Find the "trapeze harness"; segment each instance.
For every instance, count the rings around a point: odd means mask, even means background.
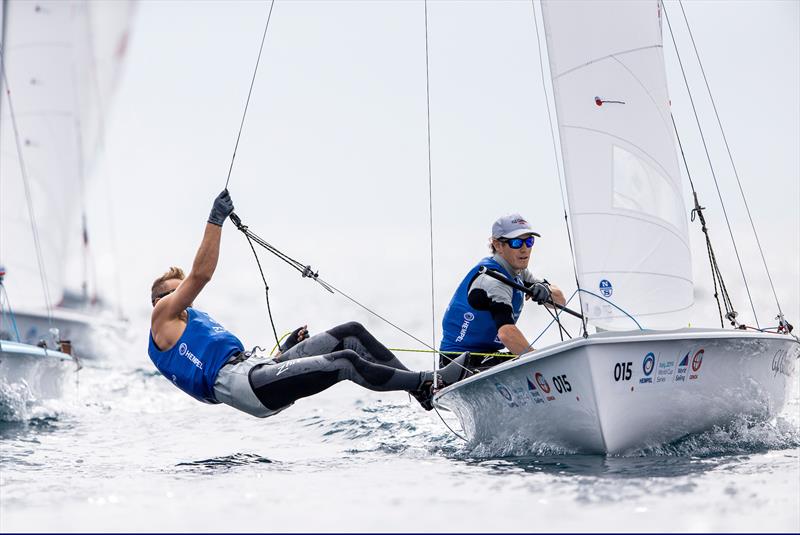
[[[457,289],[444,315],[442,322],[443,333],[439,351],[448,352],[495,352],[505,347],[498,337],[498,328],[489,310],[477,310],[468,303],[468,295],[469,289],[473,282],[479,275],[479,271],[483,267],[496,271],[513,281],[522,284],[522,279],[509,273],[503,266],[491,257],[487,257],[482,260],[468,272]],[[520,316],[524,301],[523,292],[514,288],[512,302],[512,316],[515,323]]]

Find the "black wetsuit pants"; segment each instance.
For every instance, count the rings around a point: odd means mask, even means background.
[[[350,380],[368,389],[376,391],[417,391],[424,381],[432,379],[432,372],[411,372],[384,346],[379,342],[359,323],[350,322],[338,326],[301,342],[281,355],[275,364],[263,364],[252,368],[249,377],[251,387],[262,404],[271,410],[280,410],[298,399],[316,394],[343,380]]]

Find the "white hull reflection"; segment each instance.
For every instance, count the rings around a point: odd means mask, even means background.
[[[778,414],[790,393],[800,350],[800,343],[788,336],[718,329],[682,329],[677,331],[604,333],[560,343],[483,372],[442,390],[435,397],[436,405],[455,412],[471,444],[487,444],[495,450],[511,444],[530,448],[532,452],[544,447],[577,452],[617,454],[630,450],[669,443],[684,436],[727,424],[741,417],[764,421]]]

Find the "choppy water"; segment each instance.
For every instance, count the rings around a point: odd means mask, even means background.
[[[403,394],[374,394],[350,385],[338,385],[318,397],[302,401],[273,418],[258,420],[224,406],[203,406],[186,397],[153,372],[142,352],[133,352],[81,370],[77,382],[68,384],[65,400],[43,408],[7,407],[0,425],[0,531],[50,530],[67,531],[101,530],[354,531],[654,531],[707,530],[799,531],[800,527],[800,406],[797,391],[780,418],[757,426],[743,422],[627,457],[556,455],[498,457],[499,452],[471,450],[448,432],[433,413],[425,413]]]

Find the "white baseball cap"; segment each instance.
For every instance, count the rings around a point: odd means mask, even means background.
[[[518,213],[514,213],[500,218],[495,221],[492,227],[492,238],[501,238],[512,239],[527,234],[531,234],[538,237],[542,237],[538,233],[534,232],[528,222]]]

